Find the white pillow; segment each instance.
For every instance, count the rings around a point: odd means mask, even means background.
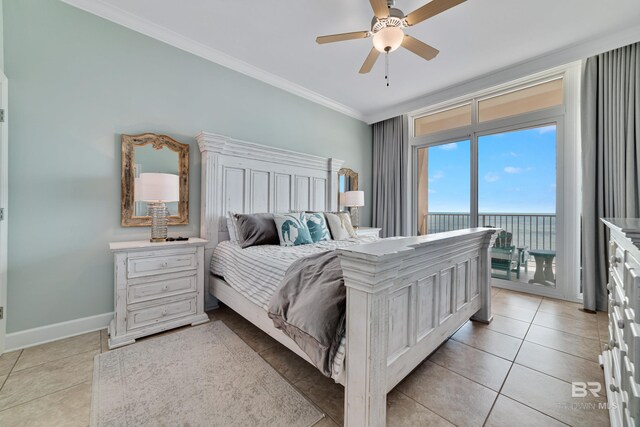
[[[351,238],[356,238],[357,236],[355,232],[351,223],[350,215],[345,212],[332,213],[334,212],[325,212],[325,217],[327,220],[332,237],[335,240],[345,240]]]
[[[226,219],[230,242],[236,242],[239,240],[235,215],[233,212],[229,211]]]
[[[295,246],[314,243],[310,235],[304,212],[298,212],[296,213],[274,214],[273,217],[280,241],[280,246]]]

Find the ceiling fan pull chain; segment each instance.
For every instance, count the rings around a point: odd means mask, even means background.
[[[389,52],[388,49],[385,55],[385,74],[386,86],[389,87]]]

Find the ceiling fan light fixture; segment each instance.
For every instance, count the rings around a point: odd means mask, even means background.
[[[376,49],[381,53],[392,52],[401,46],[402,42],[404,38],[404,33],[402,29],[398,27],[385,27],[376,32],[373,38],[373,44]]]

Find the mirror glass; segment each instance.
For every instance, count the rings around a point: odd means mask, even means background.
[[[354,191],[358,190],[358,175],[359,174],[348,168],[341,168],[338,173],[338,211],[346,211],[348,210],[344,202],[344,193],[348,191]]]
[[[163,173],[179,175],[179,154],[166,146],[155,148],[152,144],[141,146],[134,146],[134,216],[139,217],[147,217],[147,203],[138,199],[136,192],[138,180],[140,173]],[[166,205],[170,215],[174,216],[178,215],[178,210],[179,202],[167,202]]]

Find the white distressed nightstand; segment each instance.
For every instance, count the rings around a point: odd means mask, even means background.
[[[371,236],[379,237],[381,229],[382,228],[364,227],[357,227],[359,228],[354,228],[355,231],[358,236],[358,237]]]
[[[198,238],[191,238],[187,241],[154,243],[147,241],[117,242],[109,244],[114,255],[115,273],[115,315],[109,326],[109,349],[134,343],[138,338],[189,324],[194,325],[208,322],[208,317],[204,310],[204,246],[208,241]]]

